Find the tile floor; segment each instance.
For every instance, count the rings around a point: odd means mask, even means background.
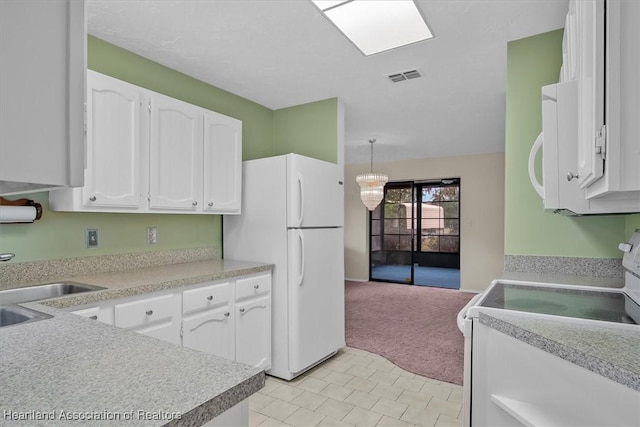
[[[265,387],[250,398],[249,425],[262,427],[279,426],[321,427],[358,426],[397,427],[414,426],[429,427],[462,426],[462,387],[412,374],[400,368],[380,356],[364,351],[347,347],[330,359],[312,370],[289,382],[268,375]]]

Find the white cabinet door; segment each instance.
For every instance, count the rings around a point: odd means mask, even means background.
[[[84,185],[84,118],[86,55],[86,34],[84,10],[84,0],[32,0],[28,1],[2,0],[0,4],[0,50],[1,54],[0,93],[0,196],[68,186],[77,187]]]
[[[271,364],[271,300],[269,295],[262,297],[251,299],[241,303],[237,303],[235,307],[236,323],[236,333],[235,337],[236,345],[236,361],[264,369],[269,369]]]
[[[202,142],[203,138],[202,109],[192,105],[154,93],[151,97],[150,140],[150,162],[149,166],[150,180],[150,208],[170,209],[194,211],[201,210],[202,200]]]
[[[605,15],[604,0],[581,0],[575,2],[577,23],[578,59],[576,74],[579,83],[578,108],[578,180],[580,187],[584,188],[600,178],[604,172],[605,133],[604,128],[604,60],[605,56],[604,41],[604,27]]]
[[[208,211],[216,211],[222,213],[240,213],[241,200],[242,156],[242,122],[238,120],[212,112],[206,111],[204,115],[204,203],[203,210]]]
[[[144,175],[141,170],[140,148],[141,144],[141,131],[145,128],[140,124],[141,92],[137,87],[113,78],[97,73],[89,71],[87,75],[87,166],[85,172],[85,185],[82,190],[82,205],[89,206],[139,207],[141,199],[141,179]]]
[[[606,1],[606,92],[605,115],[607,137],[604,176],[587,188],[587,197],[591,199],[608,198],[631,201],[631,208],[619,212],[640,211],[640,137],[640,64],[640,49],[637,44],[640,39],[640,1]]]
[[[215,310],[211,310],[184,318],[182,326],[183,330],[182,339],[182,344],[186,347],[209,353],[232,360],[235,359],[234,326],[229,305]]]

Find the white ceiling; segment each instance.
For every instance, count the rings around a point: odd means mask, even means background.
[[[218,87],[273,109],[277,109],[335,97],[341,98],[345,105],[345,163],[369,163],[369,138],[376,138],[375,159],[379,161],[450,156],[504,151],[506,71],[506,42],[563,27],[569,0],[416,0],[436,38],[365,58],[308,0],[182,0],[87,0],[88,29],[90,34]],[[423,77],[392,84],[387,75],[417,68]]]

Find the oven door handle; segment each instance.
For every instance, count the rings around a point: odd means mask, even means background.
[[[467,317],[467,313],[470,307],[474,306],[477,301],[483,296],[483,293],[479,293],[472,298],[457,315],[457,325],[460,330],[463,334],[465,329],[464,324]]]

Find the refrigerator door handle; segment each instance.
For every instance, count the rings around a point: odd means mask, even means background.
[[[300,243],[300,260],[299,273],[297,281],[298,282],[298,286],[301,286],[303,282],[304,278],[305,270],[305,253],[304,236],[302,231],[298,229],[298,236]]]
[[[304,205],[305,207],[304,198],[304,184],[302,174],[298,173],[297,178],[299,189],[299,195],[300,193],[299,202],[299,215],[298,219],[297,226],[301,226],[304,218]]]

